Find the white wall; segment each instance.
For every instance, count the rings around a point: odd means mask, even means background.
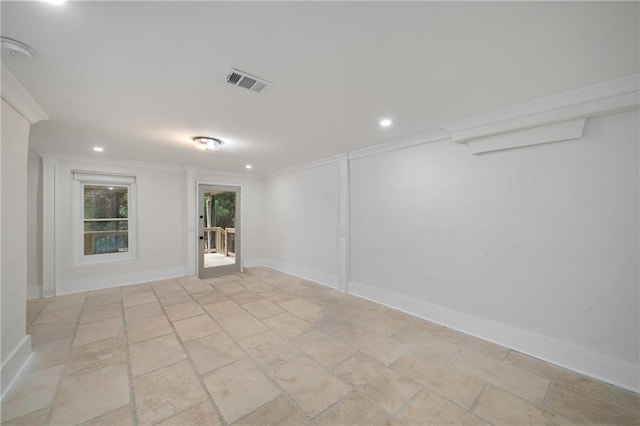
[[[42,297],[42,159],[32,151],[29,151],[27,167],[27,297],[29,299]]]
[[[58,160],[56,168],[56,181],[55,250],[57,295],[94,289],[142,282],[185,274],[186,252],[184,182],[184,170],[140,165],[133,166],[72,160]],[[72,220],[72,173],[75,170],[136,175],[137,191],[138,256],[134,261],[82,265],[78,265],[75,259]]]
[[[187,191],[195,191],[196,182],[238,185],[242,187],[243,259],[245,266],[263,265],[263,238],[265,218],[263,204],[263,181],[260,177],[228,176],[205,171],[194,174],[195,182],[187,184],[187,172],[182,168],[139,163],[133,165],[115,164],[108,161],[72,160],[60,159],[56,161],[55,204],[55,271],[56,295],[136,283],[159,279],[186,275],[196,259],[188,258],[187,244],[189,234],[187,220]],[[137,177],[138,238],[138,257],[133,261],[80,265],[75,261],[72,216],[72,174],[73,170],[133,175]]]
[[[338,238],[339,164],[335,162],[328,164],[265,178],[265,213],[267,217],[265,255],[266,265],[334,287],[338,287],[338,262],[337,258]]]
[[[637,111],[587,120],[584,137],[576,140],[472,156],[466,145],[445,140],[351,161],[351,277],[355,291],[420,314],[503,343],[518,343],[526,347],[528,338],[542,335],[546,343],[574,345],[595,357],[599,354],[636,369],[640,359],[639,256],[639,120]],[[562,360],[562,353],[554,361],[585,371],[586,367],[575,360]],[[540,348],[539,356],[554,348]],[[478,324],[494,324],[483,330]]]
[[[30,337],[26,335],[26,294],[27,272],[27,167],[29,122],[3,100],[1,106],[1,142],[0,146],[1,206],[1,289],[0,294],[1,302],[1,349],[1,389],[3,395],[26,361],[31,351]]]

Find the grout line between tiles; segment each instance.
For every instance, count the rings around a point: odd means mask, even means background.
[[[348,394],[324,409],[323,411],[311,419],[306,414],[290,396],[278,384],[268,373],[267,367],[260,365],[253,360],[239,343],[237,339],[231,338],[224,327],[220,327],[221,329],[219,332],[225,333],[239,350],[244,354],[245,358],[253,363],[256,367],[276,388],[280,390],[282,395],[286,397],[289,401],[301,414],[306,419],[315,422],[330,410],[330,409],[356,394],[364,397],[370,402],[377,406],[377,404],[365,396],[358,387],[348,386],[352,389]],[[50,404],[47,408],[46,420],[50,423],[55,406],[58,402],[61,388],[70,367],[69,363],[71,351],[73,348],[73,343],[77,335],[78,331],[80,325],[86,324],[110,318],[104,318],[81,324],[80,322],[85,309],[87,308],[88,298],[85,291],[85,297],[82,303],[82,308],[78,317],[76,317],[75,322],[69,325],[75,324],[70,340],[64,366],[57,384],[55,393]],[[537,406],[550,413],[549,407],[549,398],[556,384],[555,380],[549,378],[541,373],[513,364],[508,361],[511,351],[507,351],[503,358],[499,362],[511,365],[517,369],[529,373],[534,376],[546,379],[550,382],[547,387],[543,399],[539,404],[525,399],[509,391],[505,390],[508,394],[514,396],[531,406]],[[484,382],[484,386],[476,398],[471,406],[467,411],[472,415],[479,418],[473,411],[482,400],[486,391],[488,390],[490,385],[482,378],[474,375],[470,375],[460,368],[458,362],[460,351],[458,350],[449,358],[445,364],[467,377],[477,378]],[[129,378],[130,398],[131,400],[134,424],[137,422],[137,414],[135,411],[137,407],[135,401],[135,394],[133,388],[133,375],[131,370],[130,349],[131,346],[128,337],[127,327],[125,321],[125,334],[127,349],[127,366]],[[411,399],[393,415],[388,414],[385,410],[381,410],[394,418],[404,413],[417,397],[425,392],[431,392],[459,406],[460,405],[439,394],[439,392],[424,388],[424,385],[420,384],[421,389],[416,392]],[[326,326],[322,324],[318,325],[314,323],[309,330],[317,329],[327,334],[332,338],[353,348],[358,352],[340,363],[346,362],[354,356],[361,352],[358,348],[351,345],[348,341],[343,341],[348,338],[336,336],[326,330]],[[200,383],[202,388],[208,396],[217,412],[220,417],[221,421],[225,422],[216,404],[202,380],[205,374],[199,374],[187,351],[187,356],[196,375]],[[157,298],[162,311],[167,319],[170,323],[173,331],[181,343],[182,348],[186,353],[186,349],[183,342],[174,326],[174,322],[169,320],[165,306],[160,299],[153,286],[151,286],[151,290]],[[312,294],[305,293],[304,289],[287,288],[281,292],[290,295],[294,298],[298,297],[314,299]],[[614,387],[610,385],[609,390],[605,398],[599,398],[617,407],[614,396]],[[252,275],[252,284],[256,280],[277,288],[277,276],[267,275],[272,282],[265,282]],[[391,363],[388,367],[392,369],[401,360],[410,354],[414,352],[411,348],[397,359]],[[312,359],[314,363],[318,364],[323,371],[328,371],[329,374],[339,380],[343,381],[334,375],[333,370],[336,366],[330,368],[326,368]],[[37,314],[33,317],[32,324],[42,313],[42,312],[50,302],[48,302],[39,309]],[[288,337],[275,333],[289,344],[293,344],[295,337]],[[196,299],[199,293],[192,294],[185,290],[190,299],[194,300],[199,306],[203,307]],[[280,304],[272,301],[258,292],[251,292],[256,294],[263,299],[280,306]],[[246,311],[242,304],[238,303],[226,294],[223,294],[226,300],[230,300],[237,304]],[[212,374],[219,369],[232,364],[230,363],[207,372],[207,375]],[[256,318],[261,323],[267,319],[284,313],[280,313],[264,318]],[[285,312],[296,317],[302,321],[308,322],[286,309]],[[180,412],[166,418],[172,418],[193,407],[190,407]],[[242,417],[243,418],[250,415],[262,407],[259,407]],[[322,299],[326,303],[320,304],[325,310],[328,306],[326,300]],[[179,281],[175,280],[177,286],[186,289]],[[392,341],[396,340],[391,336],[382,335]],[[125,293],[123,287],[119,289],[121,296]],[[215,284],[204,282],[208,285],[215,289]],[[244,287],[242,284],[234,279],[228,282],[235,282]],[[110,411],[101,414],[99,417],[112,412]],[[211,317],[211,314],[205,310],[205,314]],[[124,299],[120,303],[123,310]],[[219,323],[214,317],[213,322]],[[626,408],[621,405],[620,410]],[[271,327],[268,327],[269,330],[274,331]],[[270,295],[270,290],[265,293]],[[125,318],[123,311],[123,323]],[[265,405],[273,401],[265,402]],[[432,357],[426,356],[427,358],[432,359]],[[582,395],[586,392],[580,392]],[[160,335],[153,338],[161,337]],[[147,338],[145,341],[151,340]],[[249,312],[250,315],[254,315]]]
[[[475,399],[471,406],[469,407],[467,411],[471,413],[472,413],[475,408],[480,401],[487,390],[490,384],[486,383],[485,383],[482,389]]]
[[[223,426],[228,424],[224,418],[219,408],[210,393],[204,381],[185,347],[183,342],[174,326],[173,322],[169,320],[165,307],[158,301],[164,314],[181,346],[186,355],[186,359],[190,366],[203,391],[206,395],[210,404],[212,405],[218,416]],[[164,421],[185,411],[192,408],[198,404],[192,406],[178,412],[171,416],[170,416],[159,421]],[[192,294],[188,292],[180,282],[176,280],[176,284],[181,286],[193,300],[197,303]],[[157,296],[154,289],[151,285],[153,293]],[[183,362],[184,360],[178,361]]]
[[[129,387],[130,398],[132,423],[134,426],[138,425],[137,410],[136,395],[135,397],[134,385],[130,352],[130,342],[128,336],[128,331],[126,318],[124,306],[124,291],[122,287],[120,287],[121,291],[122,305],[122,313],[124,332],[124,336],[126,348],[125,352],[127,367],[127,371]]]
[[[541,405],[542,409],[550,411],[550,397],[552,392],[556,385],[555,381],[550,381],[542,401],[540,405]]]
[[[306,413],[284,388],[282,388],[278,382],[274,379],[270,375],[266,368],[254,361],[253,359],[247,352],[239,343],[239,341],[235,339],[228,335],[234,343],[245,355],[248,360],[255,365],[258,370],[262,373],[267,380],[281,392],[281,395],[288,399],[291,404],[295,407],[304,418],[313,423],[314,423],[310,416]],[[284,361],[286,362],[305,357],[309,358],[314,363],[316,362],[301,351],[299,355],[295,357],[290,360]],[[259,407],[246,414],[244,417],[248,416],[256,411],[273,400],[271,400]],[[279,337],[289,344],[292,344],[288,340],[281,336]],[[298,318],[298,316],[285,309],[285,311],[290,313]],[[273,331],[271,328],[265,325],[267,327],[267,331],[269,330]],[[275,370],[276,366],[275,366],[270,369]],[[320,368],[324,370],[323,366],[319,366]],[[226,330],[222,327],[224,332],[226,333]],[[248,338],[253,336],[247,336]],[[336,377],[334,376],[331,374],[332,377]],[[274,333],[277,335],[279,333]],[[236,422],[240,420],[239,418]],[[348,387],[354,388],[350,386]]]
[[[85,297],[82,303],[82,307],[76,321],[75,329],[70,340],[67,357],[63,368],[58,381],[54,395],[48,408],[48,412],[44,422],[45,426],[50,424],[54,409],[63,383],[68,369],[69,368],[70,356],[73,349],[73,344],[75,340],[80,323],[80,318],[85,306],[87,297],[85,293]]]

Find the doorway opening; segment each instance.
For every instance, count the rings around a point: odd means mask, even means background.
[[[198,209],[199,221],[199,265],[198,269],[200,278],[208,278],[237,272],[241,272],[240,245],[240,225],[239,221],[240,203],[240,188],[232,186],[208,185],[200,184]]]

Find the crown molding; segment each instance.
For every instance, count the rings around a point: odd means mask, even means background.
[[[480,154],[490,152],[556,142],[580,139],[582,137],[586,120],[585,118],[575,120],[562,122],[539,127],[526,129],[513,132],[507,134],[503,134],[472,140],[468,142],[469,150],[474,154]]]
[[[195,173],[199,175],[221,176],[226,177],[235,177],[251,179],[262,179],[263,175],[259,173],[248,173],[219,170],[199,167],[194,167]],[[189,169],[186,166],[185,169]]]
[[[50,161],[74,162],[91,163],[104,166],[127,167],[153,169],[184,173],[188,171],[192,171],[197,174],[231,177],[237,177],[261,179],[263,175],[255,175],[251,174],[209,169],[195,166],[180,166],[168,164],[129,160],[110,158],[112,157],[99,158],[87,156],[67,155],[44,149],[38,149],[32,151],[41,157]]]
[[[436,130],[431,132],[425,133],[411,137],[398,140],[369,147],[354,151],[348,153],[348,159],[351,160],[377,155],[396,150],[403,149],[414,146],[449,139],[451,135],[447,132],[442,130]]]
[[[3,65],[1,67],[1,97],[21,115],[32,124],[49,119],[48,115],[44,111],[10,71]]]
[[[305,163],[295,166],[270,173],[264,174],[264,177],[275,177],[281,175],[293,173],[311,169],[333,164],[338,164],[342,160],[347,159],[347,153],[343,153],[336,155]]]
[[[452,141],[460,143],[495,135],[503,134],[530,128],[539,127],[561,122],[612,114],[637,109],[640,104],[640,74],[634,74],[629,76],[586,87],[487,113],[448,123],[441,127],[451,134]]]
[[[47,150],[33,150],[45,160],[42,161],[67,162],[71,162],[88,163],[105,166],[140,168],[157,169],[178,172],[184,172],[185,168],[178,166],[170,165],[158,163],[144,162],[111,158],[97,158],[86,156],[69,156],[51,151]]]

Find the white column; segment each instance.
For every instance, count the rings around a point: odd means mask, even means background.
[[[43,167],[42,172],[42,192],[43,196],[42,201],[42,233],[42,275],[43,297],[52,297],[56,295],[56,279],[55,256],[55,223],[56,187],[55,183],[57,159],[46,156],[42,158]]]
[[[186,251],[187,255],[186,264],[186,271],[187,275],[196,275],[196,246],[197,242],[196,231],[196,195],[197,191],[196,182],[196,174],[197,168],[193,167],[185,167],[186,171],[186,213],[187,235],[187,244]]]
[[[339,290],[343,292],[348,292],[348,285],[350,278],[350,189],[349,166],[349,161],[346,157],[340,161],[339,201],[339,216],[338,255]]]

